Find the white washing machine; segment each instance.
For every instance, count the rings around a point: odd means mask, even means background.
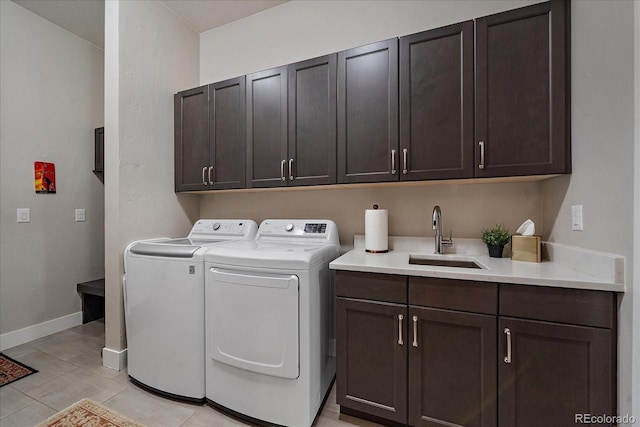
[[[123,283],[127,340],[128,372],[130,379],[137,385],[170,398],[203,403],[205,397],[204,272],[204,254],[209,248],[221,243],[241,239],[253,239],[257,230],[257,224],[251,220],[218,220],[202,219],[197,221],[186,238],[145,240],[132,243],[126,248],[124,259],[125,276]]]
[[[328,263],[340,255],[337,225],[330,220],[265,220],[261,224],[254,241],[232,242],[212,247],[205,256],[206,368],[206,398],[211,405],[258,422],[295,427],[311,426],[335,377],[334,288]]]

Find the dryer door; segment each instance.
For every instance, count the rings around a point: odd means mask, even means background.
[[[245,370],[283,378],[294,379],[299,376],[299,305],[298,301],[299,283],[298,277],[294,275],[228,270],[213,268],[208,272],[206,294],[207,328],[207,344],[209,356],[218,361]]]

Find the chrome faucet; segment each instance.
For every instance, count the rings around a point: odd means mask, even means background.
[[[432,229],[436,230],[435,241],[435,254],[444,254],[444,246],[453,246],[452,233],[450,229],[449,239],[444,239],[442,236],[442,215],[440,207],[436,205],[433,210],[432,217]]]

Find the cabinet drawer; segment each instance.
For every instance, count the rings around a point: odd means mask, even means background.
[[[497,314],[498,294],[497,284],[491,283],[437,278],[409,277],[409,304],[414,305],[455,310],[488,314]]]
[[[336,296],[341,297],[364,299],[401,303],[406,304],[407,300],[407,276],[370,273],[353,272],[345,271],[336,271]]]
[[[499,310],[501,316],[507,316],[571,324],[608,328],[613,328],[615,324],[615,292],[574,289],[544,287],[521,285],[510,285],[500,285],[500,297]]]

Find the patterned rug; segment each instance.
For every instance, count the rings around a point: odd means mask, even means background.
[[[35,427],[135,427],[145,427],[144,425],[131,420],[89,399],[82,399],[66,409],[54,415]]]
[[[23,364],[11,358],[0,353],[0,387],[11,383],[34,373],[38,372],[38,371]]]

